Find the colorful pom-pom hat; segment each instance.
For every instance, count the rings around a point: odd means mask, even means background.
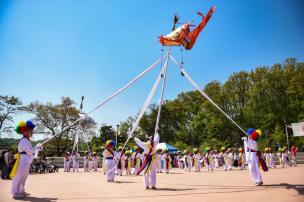
[[[20,121],[16,127],[15,130],[18,134],[22,134],[26,132],[29,129],[33,130],[35,128],[35,124],[31,121],[29,120],[25,122],[24,121]]]

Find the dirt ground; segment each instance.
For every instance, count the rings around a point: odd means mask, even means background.
[[[262,172],[264,186],[258,187],[254,187],[249,174],[248,170],[242,171],[236,169],[232,171],[226,171],[218,170],[211,172],[204,171],[199,173],[194,172],[188,173],[175,169],[171,170],[171,174],[157,174],[157,190],[145,190],[142,181],[142,176],[117,176],[114,183],[106,183],[104,175],[100,172],[94,172],[84,173],[82,169],[79,173],[65,173],[61,171],[57,173],[29,175],[25,191],[32,194],[21,201],[39,201],[43,202],[58,201],[126,201],[130,201],[134,202],[139,201],[152,202],[163,201],[186,201],[188,200],[192,202],[199,201],[217,202],[238,201],[246,202],[253,201],[277,202],[281,201],[288,202],[304,202],[304,166],[299,166],[290,168],[280,168],[272,169],[268,172]],[[0,202],[5,202],[14,201],[10,194],[11,181],[5,180],[0,180]]]

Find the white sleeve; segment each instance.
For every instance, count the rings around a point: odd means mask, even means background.
[[[143,149],[146,150],[146,144],[142,142],[139,138],[135,137],[134,139],[137,145]]]
[[[35,148],[31,146],[31,144],[29,140],[25,138],[22,138],[19,143],[18,148],[19,152],[26,152],[28,156],[29,155],[33,155],[35,152]]]

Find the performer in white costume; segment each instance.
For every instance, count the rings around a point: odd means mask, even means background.
[[[25,185],[27,178],[29,174],[30,166],[32,162],[33,158],[33,155],[38,156],[38,152],[42,150],[42,146],[39,142],[36,147],[32,147],[30,140],[33,134],[33,130],[36,126],[30,121],[25,122],[21,121],[17,126],[16,128],[16,132],[23,135],[18,145],[18,151],[19,153],[18,158],[16,161],[16,166],[18,167],[13,166],[17,169],[13,169],[10,175],[11,178],[13,178],[11,190],[11,192],[14,198],[23,198],[27,195],[29,195],[29,194],[25,192]]]
[[[163,160],[162,149],[158,149],[157,152],[157,171],[158,173],[162,173],[162,167],[163,163],[162,162]]]
[[[141,160],[142,156],[140,152],[141,149],[136,146],[134,146],[134,148],[135,152],[134,152],[132,157],[134,170],[134,174],[136,174],[137,173],[139,169],[141,164]]]
[[[132,156],[130,151],[128,149],[125,153],[124,164],[125,164],[126,174],[129,175],[131,174],[131,168]]]
[[[94,171],[97,171],[98,167],[98,162],[97,153],[95,152],[94,151],[92,157],[93,163],[93,167]]]
[[[79,153],[78,155],[77,151],[74,150],[72,154],[72,160],[73,172],[78,172],[79,164],[79,160],[78,162]]]
[[[85,151],[85,156],[83,157],[84,161],[84,172],[89,172],[89,152],[87,151]]]
[[[239,163],[238,163],[240,167],[240,170],[244,170],[245,168],[245,164],[246,160],[244,150],[243,148],[239,148]]]
[[[104,161],[104,166],[103,164],[104,171],[106,175],[107,182],[114,182],[116,166],[115,163],[115,159],[117,155],[117,154],[114,150],[115,146],[115,142],[112,140],[108,140],[106,143],[106,148],[103,153]]]
[[[232,170],[233,158],[234,157],[233,154],[231,147],[230,149],[229,147],[227,151],[228,155],[228,170]]]
[[[117,160],[118,161],[117,166],[116,174],[122,176],[123,171],[125,168],[125,150],[120,146],[119,145],[118,150],[119,150]]]
[[[182,158],[181,151],[178,151],[178,154],[176,158],[178,165],[178,167],[179,169],[183,169],[183,163]]]
[[[165,149],[164,152],[163,157],[164,165],[164,169],[165,173],[167,173],[168,175],[170,168],[170,166],[172,159],[168,150],[169,149]]]
[[[208,147],[206,148],[205,149],[205,153],[206,151],[205,158],[205,166],[207,171],[213,171],[213,165],[214,163],[213,156],[210,152],[210,148]]]
[[[185,154],[183,158],[185,171],[185,172],[189,171],[187,172],[191,172],[192,166],[192,160],[193,160],[191,156],[189,151],[187,150],[184,151]]]
[[[269,160],[270,162],[269,163],[271,168],[275,168],[276,167],[275,162],[274,156],[272,152],[272,148],[269,148]]]
[[[137,145],[144,150],[144,159],[143,164],[139,170],[137,174],[137,175],[141,172],[143,172],[143,177],[144,185],[148,190],[151,186],[152,189],[156,189],[156,168],[157,164],[155,154],[155,148],[156,148],[160,138],[158,133],[156,133],[153,140],[151,136],[147,138],[147,142],[143,142],[139,139],[136,136],[134,139]]]
[[[70,170],[70,153],[68,152],[66,152],[64,156],[64,172],[69,172]]]
[[[244,146],[246,153],[246,161],[248,164],[248,169],[249,171],[255,186],[259,186],[263,184],[262,178],[260,173],[259,170],[259,161],[261,164],[261,166],[264,171],[268,170],[265,162],[263,162],[259,151],[258,150],[257,140],[262,132],[259,130],[255,131],[255,130],[251,128],[247,130],[247,134],[249,134],[249,137],[243,137],[242,139],[244,142]]]
[[[213,156],[214,158],[214,166],[215,168],[219,168],[219,164],[220,158],[218,153],[217,150],[214,150]]]
[[[201,165],[200,163],[201,157],[199,152],[198,149],[194,149],[194,157],[193,155],[194,159],[194,171],[196,172],[200,172]]]
[[[290,167],[290,160],[289,162],[290,157],[289,156],[287,147],[283,147],[282,154],[282,168],[286,167]]]

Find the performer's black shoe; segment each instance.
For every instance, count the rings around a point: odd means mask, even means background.
[[[154,186],[152,186],[151,189],[155,190],[158,189]]]

